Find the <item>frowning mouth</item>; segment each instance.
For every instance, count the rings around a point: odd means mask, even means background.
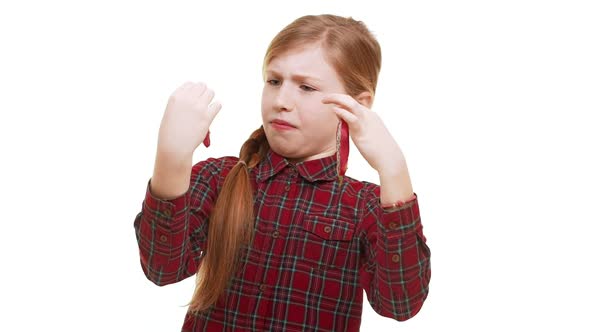
[[[276,119],[276,120],[271,121],[271,125],[276,129],[282,130],[295,129],[295,127],[291,124],[288,122],[281,120]]]

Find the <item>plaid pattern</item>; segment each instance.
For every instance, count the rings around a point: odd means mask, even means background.
[[[358,331],[360,327],[364,290],[373,309],[381,315],[402,321],[418,313],[427,295],[430,278],[430,252],[423,234],[417,198],[401,206],[387,209],[380,205],[380,186],[369,182],[356,180],[345,176],[341,188],[337,181],[336,155],[293,164],[269,149],[269,155],[250,171],[255,198],[255,236],[252,246],[242,248],[239,268],[224,296],[220,298],[213,309],[195,316],[187,314],[181,331]],[[198,271],[201,257],[206,254],[208,218],[225,177],[238,161],[236,157],[207,158],[192,167],[190,188],[184,195],[170,200],[161,200],[151,194],[149,180],[141,210],[134,222],[139,249],[141,267],[148,279],[158,285],[171,284],[192,276]]]

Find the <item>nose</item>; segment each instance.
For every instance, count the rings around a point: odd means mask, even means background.
[[[289,91],[289,87],[284,82],[279,88],[276,94],[275,99],[275,108],[276,110],[285,111],[291,111],[293,107],[291,94]]]

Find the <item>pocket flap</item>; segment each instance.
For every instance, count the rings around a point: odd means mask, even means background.
[[[354,232],[354,225],[350,222],[343,221],[338,219],[319,215],[307,215],[304,220],[303,227],[306,231],[311,232],[320,237],[327,240],[351,240]]]

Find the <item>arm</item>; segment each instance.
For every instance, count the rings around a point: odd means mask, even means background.
[[[361,195],[363,209],[357,233],[363,243],[361,274],[361,282],[367,294],[368,299],[375,311],[381,315],[399,320],[409,319],[419,311],[427,295],[430,278],[430,252],[423,235],[417,199],[413,192],[403,154],[399,146],[376,112],[371,111],[372,97],[370,93],[364,92],[354,98],[345,94],[328,94],[322,99],[323,103],[337,105],[332,110],[349,125],[351,137],[362,156],[379,174],[382,187],[366,182]],[[398,206],[398,201],[407,202]]]
[[[183,195],[189,188],[191,178],[192,160],[192,154],[184,157],[180,158],[173,153],[168,153],[162,149],[158,149],[156,155],[156,160],[153,173],[151,180],[151,190],[153,195],[163,199],[172,199]]]
[[[153,181],[156,174],[148,181],[145,198],[142,205],[142,209],[135,219],[134,224],[139,250],[141,267],[148,279],[157,285],[162,286],[180,281],[196,273],[199,265],[202,252],[206,246],[208,219],[216,200],[219,171],[219,159],[210,158],[194,165],[191,169],[189,187],[180,196],[166,199],[156,196],[153,190]],[[166,195],[174,195],[172,190]]]
[[[402,160],[397,163],[398,165],[393,167],[389,167],[385,170],[380,171],[379,175],[381,187],[380,193],[381,205],[385,208],[398,206],[404,203],[415,199],[415,197],[407,166],[402,157]]]
[[[430,278],[430,252],[423,234],[419,209],[416,195],[407,203],[389,208],[384,208],[381,200],[384,194],[380,191],[385,188],[367,182],[365,188],[362,219],[360,229],[363,248],[361,271],[361,282],[371,305],[378,314],[401,321],[409,319],[418,313],[427,297]]]

